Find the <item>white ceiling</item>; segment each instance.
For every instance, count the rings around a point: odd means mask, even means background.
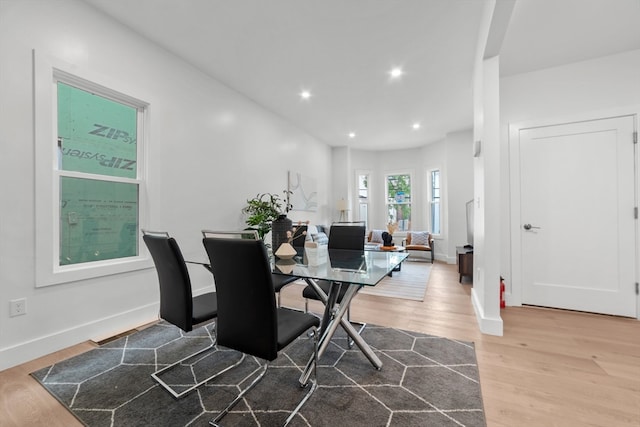
[[[278,114],[327,144],[373,150],[414,147],[438,140],[449,132],[472,128],[472,69],[484,0],[232,0],[84,0],[220,81]],[[500,55],[501,75],[511,75],[640,48],[640,0],[517,0]],[[405,72],[401,79],[392,82],[388,73],[394,66],[402,66]],[[313,97],[303,101],[298,94],[304,89],[311,91]],[[420,130],[411,129],[414,122],[422,124]],[[348,138],[348,132],[356,132],[356,138]]]

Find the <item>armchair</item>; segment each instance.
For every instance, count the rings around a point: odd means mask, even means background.
[[[434,260],[434,240],[432,236],[429,232],[423,231],[414,231],[412,232],[407,232],[407,236],[403,241],[403,245],[407,251],[415,251],[430,252],[431,262],[432,264]]]

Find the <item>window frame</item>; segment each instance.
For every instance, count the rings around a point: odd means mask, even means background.
[[[410,207],[411,215],[409,219],[407,228],[403,229],[399,227],[397,231],[401,233],[406,233],[407,231],[411,231],[413,223],[413,219],[415,203],[415,180],[413,171],[409,170],[402,170],[404,171],[385,172],[384,177],[384,195],[385,217],[385,224],[389,224],[389,207],[391,204],[398,205],[407,205]],[[408,175],[410,184],[410,202],[403,202],[389,203],[388,180],[389,176],[397,176],[400,175]]]
[[[360,221],[364,221],[367,229],[368,229],[370,221],[369,218],[370,214],[370,210],[372,198],[372,172],[369,170],[355,170],[355,186],[357,196],[356,197],[356,201],[355,212],[357,212],[357,216],[356,220]],[[367,176],[367,196],[364,200],[360,198],[360,176]],[[361,206],[366,206],[366,218],[362,218],[361,211]]]
[[[148,222],[148,214],[147,177],[146,173],[148,137],[149,103],[141,100],[140,96],[127,95],[133,93],[117,82],[76,66],[71,66],[56,59],[34,52],[34,86],[35,108],[34,116],[35,138],[35,197],[36,287],[41,287],[99,277],[152,267],[150,258],[143,244],[141,236],[137,232],[137,256],[65,265],[60,265],[60,177],[98,179],[102,181],[133,183],[138,184],[138,228],[144,228]],[[135,179],[62,170],[58,167],[57,96],[57,82],[65,83],[86,91],[93,92],[101,96],[136,108],[137,120],[137,154],[136,175]]]
[[[427,188],[427,196],[428,214],[427,214],[429,230],[433,236],[441,236],[443,232],[443,178],[442,169],[438,167],[428,168],[426,172]],[[439,194],[438,200],[439,206],[439,213],[440,229],[437,234],[434,230],[434,220],[432,216],[434,202],[433,189],[433,173],[437,171],[439,175],[439,188],[438,186]]]

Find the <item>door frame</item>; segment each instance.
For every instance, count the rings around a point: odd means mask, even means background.
[[[505,291],[505,299],[508,306],[522,306],[523,288],[521,250],[521,215],[520,202],[521,198],[520,187],[520,132],[524,130],[541,127],[561,125],[627,116],[633,116],[634,130],[638,134],[638,124],[640,113],[640,105],[634,107],[611,109],[560,117],[547,118],[508,124],[508,139],[507,144],[509,163],[509,186],[510,190],[509,199],[510,214],[509,221],[511,280]],[[634,153],[635,197],[634,206],[639,207],[640,174],[638,170],[640,166],[640,140],[635,146]],[[640,282],[640,218],[635,224],[635,249],[636,253],[635,268],[635,283]],[[636,294],[636,318],[640,321],[640,295]]]

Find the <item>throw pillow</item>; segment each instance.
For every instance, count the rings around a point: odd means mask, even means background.
[[[429,246],[428,235],[430,234],[427,232],[411,232],[411,244],[414,245],[420,245]]]
[[[317,234],[312,235],[313,241],[321,245],[325,244],[324,245],[328,244],[328,238],[326,234],[322,232],[318,232]]]
[[[383,234],[384,230],[372,230],[371,243],[383,243],[382,232]]]

